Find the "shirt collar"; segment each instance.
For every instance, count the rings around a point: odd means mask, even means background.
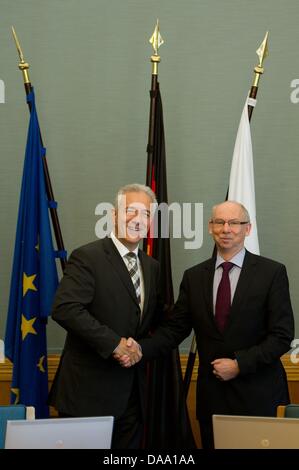
[[[240,268],[242,268],[243,263],[246,252],[245,248],[243,247],[235,256],[228,261],[232,262],[232,263]],[[221,256],[218,252],[215,266],[215,270],[225,261]]]
[[[135,254],[138,259],[138,250],[139,250],[138,246],[133,250],[132,251],[127,248],[115,235],[114,232],[111,232],[110,236],[112,241],[113,242],[122,258],[128,253],[131,252]]]

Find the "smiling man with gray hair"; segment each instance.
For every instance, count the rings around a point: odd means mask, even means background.
[[[139,249],[138,244],[146,235],[152,219],[152,210],[156,202],[155,196],[150,188],[139,184],[130,184],[120,189],[117,194],[115,207],[113,213],[114,229],[110,237],[90,243],[75,250],[70,257],[62,280],[56,294],[52,314],[52,318],[68,332],[60,365],[50,395],[50,401],[59,411],[60,416],[75,417],[111,415],[115,417],[112,448],[127,449],[139,448],[141,442],[144,411],[146,372],[145,366],[139,362],[142,356],[141,349],[137,342],[147,336],[157,316],[162,318],[158,293],[159,283],[159,263]],[[118,360],[124,355],[129,358],[133,367],[129,369],[122,367]]]

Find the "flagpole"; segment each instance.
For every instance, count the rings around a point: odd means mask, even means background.
[[[256,52],[259,58],[259,63],[254,69],[255,74],[254,77],[253,83],[249,94],[249,98],[256,99],[258,88],[259,81],[261,76],[264,72],[264,70],[263,63],[268,54],[268,32],[266,32],[265,36],[260,46]],[[248,114],[249,122],[251,121],[252,113],[254,106],[250,105],[248,105]]]
[[[151,86],[150,95],[150,104],[149,127],[148,137],[147,154],[148,155],[147,162],[147,169],[146,182],[147,186],[151,187],[155,193],[156,188],[152,187],[154,182],[153,167],[154,139],[155,124],[156,106],[157,102],[158,80],[158,66],[161,60],[160,56],[158,52],[159,48],[164,42],[160,34],[159,25],[159,21],[158,19],[154,31],[149,41],[152,45],[154,52],[150,59],[152,64]],[[149,237],[144,240],[144,250],[148,255],[152,255],[152,244]]]
[[[49,207],[50,211],[54,233],[58,250],[62,254],[59,258],[63,272],[66,266],[66,259],[63,255],[65,251],[61,230],[56,207]],[[28,71],[29,67],[29,63],[25,61],[22,50],[15,31],[12,26],[12,31],[18,53],[20,58],[19,69],[22,71],[26,95],[27,97],[32,90],[32,84],[31,84]],[[43,165],[45,180],[47,195],[49,201],[55,201],[54,195],[47,163],[46,156],[43,156]],[[28,103],[29,110],[31,113],[31,105],[32,104]],[[43,146],[42,137],[40,134],[41,141]]]
[[[189,420],[183,389],[181,367],[178,348],[175,348],[161,358],[151,361],[147,365],[147,375],[145,399],[145,416],[142,448],[153,448],[157,449],[173,448],[178,449],[195,447]],[[168,203],[167,190],[167,177],[163,109],[158,78],[158,67],[160,60],[158,50],[163,42],[159,30],[159,24],[157,20],[154,33],[150,39],[154,52],[151,58],[152,69],[150,99],[149,128],[147,151],[147,161],[146,184],[155,192],[158,204]],[[160,266],[160,273],[159,284],[163,311],[160,312],[161,320],[170,317],[174,301],[171,268],[170,239],[162,236],[163,223],[162,218],[158,216],[153,221],[155,232],[151,232],[144,244],[144,251],[158,261]],[[154,332],[156,325],[152,325],[152,334]]]
[[[191,381],[194,366],[196,357],[197,349],[196,337],[194,333],[193,336],[186,367],[186,369],[183,380],[183,386],[186,399],[187,399],[189,389]]]
[[[263,63],[268,54],[268,32],[266,32],[264,39],[259,47],[256,52],[259,58],[259,63],[254,69],[254,73],[255,73],[252,85],[249,94],[249,98],[255,100],[257,95],[259,82],[261,76],[264,72]],[[194,334],[190,350],[183,382],[185,394],[186,398],[187,397],[191,381],[197,350],[196,338]],[[251,120],[252,114],[254,107],[255,107],[253,102],[252,104],[248,104],[248,113],[249,123]],[[216,246],[214,246],[213,256],[216,256]],[[228,192],[227,190],[226,199],[228,198]]]
[[[147,185],[151,186],[152,178],[152,164],[154,148],[154,137],[155,121],[156,103],[158,83],[158,66],[161,60],[161,59],[158,53],[159,48],[164,42],[160,34],[159,25],[159,19],[157,21],[154,32],[149,41],[151,43],[155,53],[151,56],[152,70],[151,84],[150,97],[150,109],[149,126],[148,143],[147,150],[148,158],[148,162],[147,169],[148,167],[147,177],[146,181]]]

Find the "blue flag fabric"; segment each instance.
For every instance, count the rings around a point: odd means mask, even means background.
[[[48,391],[48,380],[46,326],[53,299],[58,283],[58,278],[49,217],[49,202],[47,198],[43,165],[45,150],[42,145],[39,124],[35,105],[34,90],[26,97],[31,106],[31,110],[26,149],[18,217],[7,321],[5,339],[5,355],[13,362],[13,374],[11,392],[11,403],[35,406],[36,418],[45,418],[49,416],[49,411],[47,403]]]

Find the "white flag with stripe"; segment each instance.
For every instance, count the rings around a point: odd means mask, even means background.
[[[251,253],[260,254],[259,247],[256,218],[255,193],[254,177],[253,158],[250,125],[248,115],[248,104],[255,105],[256,100],[253,100],[247,97],[240,122],[236,139],[232,161],[229,185],[228,200],[233,200],[243,204],[249,212],[252,227],[250,235],[245,240],[245,246]]]

